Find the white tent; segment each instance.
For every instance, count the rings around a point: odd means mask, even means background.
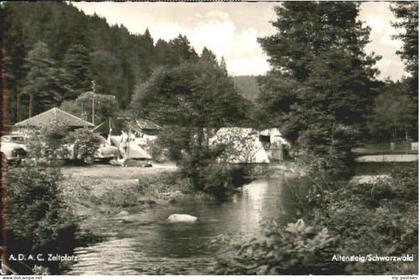
[[[271,128],[270,129],[266,129],[261,131],[260,134],[261,135],[270,137],[270,143],[276,143],[280,145],[285,145],[289,147],[290,147],[290,145],[288,141],[284,138],[278,128]]]
[[[259,132],[256,130],[251,128],[229,127],[220,128],[213,137],[211,137],[209,141],[211,145],[223,144],[227,145],[226,152],[217,160],[232,163],[270,163],[268,155],[259,139]]]
[[[139,146],[133,141],[129,141],[128,150],[127,148],[128,152],[127,158],[130,159],[147,159],[149,160],[153,158],[143,149]],[[110,136],[112,144],[119,148],[120,144],[120,136]]]

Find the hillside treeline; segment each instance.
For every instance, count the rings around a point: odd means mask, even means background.
[[[83,93],[92,90],[92,81],[95,81],[95,93],[115,96],[122,111],[127,109],[136,87],[147,81],[155,69],[163,66],[172,67],[185,62],[196,62],[203,54],[198,54],[191,46],[187,38],[181,35],[169,41],[159,40],[155,41],[147,29],[143,34],[132,34],[122,25],[110,26],[105,19],[96,15],[88,16],[71,5],[63,3],[16,3],[6,2],[1,7],[2,19],[1,32],[6,51],[4,57],[8,91],[9,123],[14,123],[61,104],[65,101],[73,101]],[[214,56],[209,50],[204,49],[204,56]],[[222,61],[222,67],[226,67]]]

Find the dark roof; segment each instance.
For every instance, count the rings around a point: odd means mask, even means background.
[[[144,133],[143,129],[144,130],[153,130],[157,131],[162,129],[160,126],[152,121],[145,119],[137,119],[133,120],[114,118],[109,121],[106,121],[98,125],[95,129],[95,131],[105,135],[109,133],[110,127],[111,126],[113,135],[117,135],[121,133],[122,129],[128,129],[128,126],[132,130],[142,133]]]
[[[136,126],[141,129],[159,130],[161,129],[161,127],[155,123],[149,120],[145,119],[136,119],[135,122]]]
[[[73,115],[66,112],[58,108],[53,108],[49,110],[27,119],[22,121],[15,124],[16,127],[44,127],[50,125],[53,123],[58,123],[70,127],[94,127],[93,124]]]

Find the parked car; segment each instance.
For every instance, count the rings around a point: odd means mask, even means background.
[[[1,137],[1,152],[7,160],[11,162],[17,163],[19,164],[22,160],[22,159],[26,157],[28,151],[26,146],[25,143],[27,137],[25,135],[17,134],[11,134],[9,135],[5,135]]]
[[[104,137],[98,136],[100,143],[99,149],[95,152],[94,157],[88,156],[82,158],[78,158],[74,152],[74,144],[65,144],[60,148],[63,148],[63,154],[64,158],[60,159],[63,161],[68,160],[80,160],[87,164],[92,164],[96,161],[107,162],[118,157],[119,155],[119,151],[117,147],[110,145]],[[28,149],[26,145],[28,138],[27,136],[20,134],[12,134],[8,135],[1,136],[1,153],[3,153],[6,159],[11,162],[19,164],[27,155]]]

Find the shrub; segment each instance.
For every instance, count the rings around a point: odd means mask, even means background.
[[[161,151],[167,151],[169,159],[174,160],[180,168],[180,175],[190,181],[190,184],[195,191],[209,194],[220,200],[226,199],[247,181],[245,178],[248,173],[248,169],[242,166],[229,164],[226,159],[222,156],[226,150],[229,155],[234,155],[239,152],[236,147],[230,139],[226,139],[225,143],[210,145],[210,140],[215,133],[214,129],[183,127],[185,128],[167,129],[159,135],[157,145]]]
[[[393,172],[390,180],[379,181],[373,184],[357,185],[349,185],[327,194],[323,207],[314,208],[312,220],[317,224],[328,227],[332,232],[340,235],[337,251],[345,255],[357,255],[376,254],[380,256],[399,256],[407,254],[413,254],[417,257],[418,249],[418,212],[417,191],[418,181],[417,168]],[[383,274],[414,273],[417,269],[414,263],[408,263],[405,271],[401,271],[396,264],[390,265],[383,263],[358,263],[347,265],[346,272],[353,274]]]
[[[29,158],[36,160],[39,164],[40,161],[46,163],[46,165],[55,165],[58,160],[68,158],[70,155],[70,150],[66,146],[66,141],[65,140],[69,133],[68,128],[63,125],[59,123],[52,123],[50,126],[44,127],[41,130],[39,134],[33,133],[30,136],[28,144]]]
[[[157,140],[147,140],[145,145],[144,147],[147,152],[151,155],[154,161],[159,162],[164,162],[170,160],[171,160],[169,152],[169,150]]]
[[[327,228],[315,227],[307,225],[300,219],[295,223],[291,223],[286,227],[281,227],[275,223],[270,224],[266,229],[265,236],[261,239],[253,239],[240,245],[236,245],[234,254],[226,258],[221,258],[215,268],[216,273],[221,274],[272,274],[276,275],[281,274],[339,274],[343,267],[331,262],[331,257],[334,253],[336,237],[330,234]]]
[[[73,145],[73,158],[85,161],[87,163],[92,162],[94,158],[95,154],[98,149],[100,145],[100,140],[97,134],[94,133],[90,130],[86,128],[81,128],[69,133],[65,140],[68,145]]]
[[[9,253],[17,256],[17,254],[42,254],[46,258],[51,254],[71,254],[75,244],[76,221],[66,207],[65,201],[62,200],[60,192],[57,185],[61,177],[59,169],[55,168],[26,167],[24,168],[14,169],[9,171],[9,194],[8,198],[9,202],[9,229],[8,233],[9,239]],[[24,268],[40,265],[47,268],[53,273],[59,273],[59,262],[40,262],[36,260],[25,260],[23,267],[21,262],[11,262],[11,266],[21,273],[33,273]]]
[[[395,171],[392,175],[391,180],[381,181],[373,184],[357,185],[336,183],[335,187],[328,186],[323,188],[317,193],[321,195],[320,201],[316,201],[307,205],[309,210],[305,212],[305,219],[314,227],[306,226],[302,220],[284,227],[274,224],[266,228],[266,232],[263,238],[254,239],[234,247],[232,253],[219,260],[215,268],[216,272],[222,274],[417,274],[418,234],[418,207],[417,194],[418,178],[416,165],[411,170]],[[415,257],[414,262],[395,263],[381,262],[344,262],[336,261],[332,262],[332,258],[335,254],[344,256],[359,255],[365,256],[369,254],[381,256],[402,256],[412,253]],[[312,199],[303,197],[302,201],[315,201]]]
[[[200,174],[201,178],[202,190],[203,191],[212,195],[216,198],[221,201],[228,199],[232,194],[238,192],[238,189],[245,184],[250,182],[250,180],[246,178],[248,173],[248,169],[243,166],[232,165],[218,164],[211,165],[205,166]]]
[[[28,143],[29,157],[37,161],[37,163],[44,162],[48,165],[56,165],[60,160],[71,159],[76,159],[83,160],[88,159],[93,160],[95,154],[100,145],[100,141],[99,136],[86,128],[78,129],[74,131],[69,131],[68,127],[55,123],[50,126],[42,128],[39,134],[32,133]]]

